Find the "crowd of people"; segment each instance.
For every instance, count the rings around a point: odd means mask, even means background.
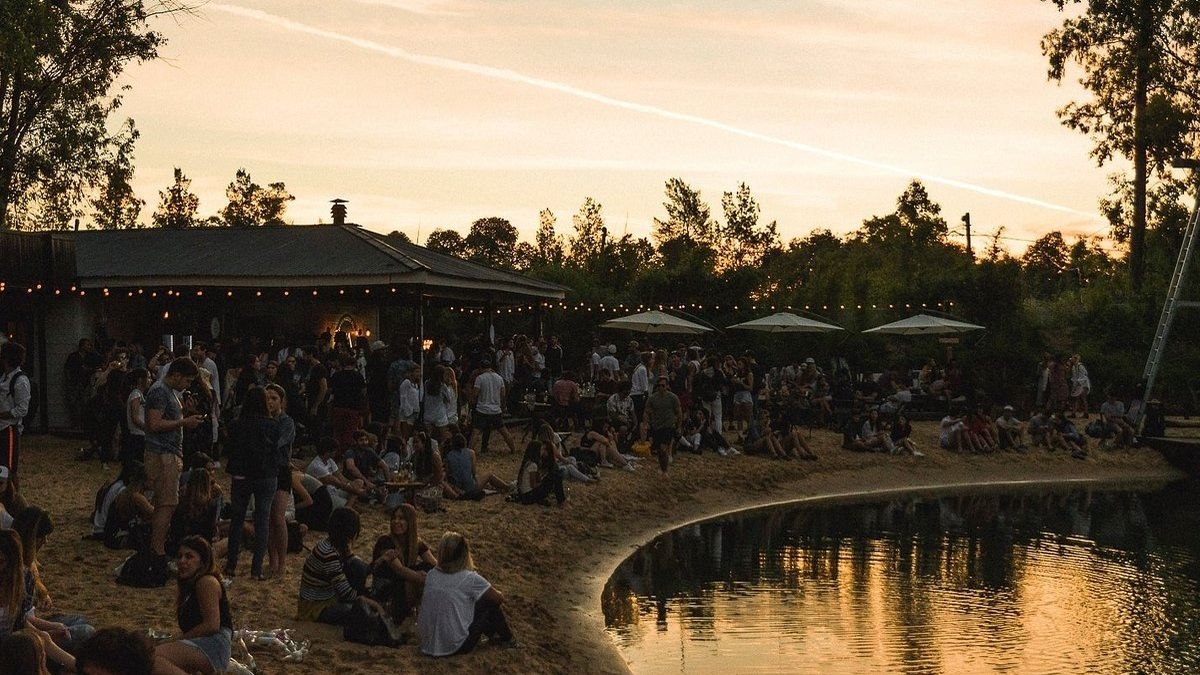
[[[1089,415],[1087,373],[1079,359],[1047,359],[1039,373],[1038,400],[1024,420],[1010,404],[994,408],[953,361],[852,378],[846,363],[832,359],[824,370],[813,357],[768,367],[753,356],[707,353],[700,346],[603,343],[568,356],[555,336],[543,341],[517,335],[490,346],[481,338],[461,346],[460,355],[449,342],[367,341],[336,333],[313,341],[234,341],[158,349],[150,358],[138,344],[80,342],[64,366],[68,406],[89,439],[78,458],[120,463],[119,473],[99,487],[93,503],[92,530],[98,545],[132,550],[119,582],[159,587],[175,576],[178,639],[149,648],[144,639],[112,629],[96,631],[84,617],[56,614],[36,558],[54,528],[49,513],[22,500],[19,482],[21,420],[30,408],[30,380],[20,374],[25,350],[9,341],[0,353],[0,621],[1,651],[24,661],[42,659],[61,671],[98,672],[221,673],[230,661],[234,617],[229,597],[244,549],[249,549],[249,580],[271,583],[282,575],[289,554],[301,553],[308,532],[324,533],[307,554],[296,596],[296,619],[341,625],[350,634],[386,641],[405,623],[416,629],[422,653],[438,657],[469,652],[484,638],[513,647],[502,594],[476,571],[466,537],[449,531],[432,547],[418,535],[420,511],[437,511],[448,499],[481,500],[495,494],[521,505],[565,504],[568,482],[595,483],[608,470],[635,472],[650,458],[665,477],[679,452],[817,461],[809,441],[815,427],[839,430],[846,450],[924,455],[912,433],[912,417],[937,413],[941,448],[956,452],[1023,451],[1036,446],[1086,457],[1090,435],[1106,446],[1133,446],[1140,400],[1128,406],[1111,393],[1082,431],[1070,419]],[[375,539],[369,561],[356,554],[364,508],[386,509],[389,527]],[[513,458],[511,475],[481,472],[478,454],[496,452],[492,435]],[[111,660],[149,664],[149,671],[103,670]]]

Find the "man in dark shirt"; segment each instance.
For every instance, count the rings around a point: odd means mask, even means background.
[[[563,349],[560,343],[557,335],[551,335],[545,353],[545,367],[549,374],[551,380],[559,378],[563,372],[563,362],[564,358]]]
[[[366,411],[366,382],[362,375],[358,372],[354,358],[344,354],[339,360],[340,369],[329,378],[329,389],[331,393],[331,410],[333,434],[340,450],[345,450],[354,444],[354,433],[362,428]]]
[[[94,350],[92,340],[87,338],[79,339],[78,348],[67,357],[64,367],[64,393],[72,427],[79,428],[82,423],[82,414],[84,399],[92,377],[101,364],[101,358]]]

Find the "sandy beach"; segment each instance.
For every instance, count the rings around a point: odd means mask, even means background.
[[[396,649],[368,647],[342,642],[339,629],[294,621],[295,598],[305,554],[289,555],[285,578],[262,583],[240,576],[229,591],[237,627],[255,629],[290,627],[313,644],[303,663],[283,663],[264,648],[255,652],[262,673],[386,673],[397,672],[624,673],[629,669],[604,629],[599,597],[607,577],[632,549],[675,525],[733,510],[782,501],[862,491],[918,488],[997,481],[1050,481],[1087,480],[1117,482],[1171,479],[1180,476],[1154,450],[1094,451],[1086,461],[1044,451],[986,456],[962,456],[935,449],[935,424],[920,423],[913,434],[927,457],[856,454],[837,449],[841,436],[825,431],[813,431],[812,443],[820,462],[779,462],[755,457],[679,456],[666,480],[648,463],[636,474],[608,470],[597,485],[570,484],[570,498],[564,508],[513,505],[493,496],[479,503],[446,503],[447,512],[420,516],[420,535],[432,545],[449,528],[466,534],[472,545],[479,572],[506,595],[508,616],[522,648],[508,651],[484,647],[469,656],[438,660],[422,657],[412,643]],[[59,611],[86,614],[96,626],[117,625],[173,631],[173,587],[145,590],[116,586],[112,570],[130,552],[109,550],[96,542],[79,541],[90,529],[88,520],[95,491],[117,468],[103,471],[97,462],[75,462],[76,441],[46,436],[26,438],[22,481],[27,500],[50,511],[57,526],[42,555],[43,574]],[[364,530],[356,549],[365,558],[375,538],[385,532],[385,513],[375,506],[363,510]],[[493,449],[483,456],[480,469],[511,480],[519,457]],[[313,546],[321,535],[310,533],[305,545]]]

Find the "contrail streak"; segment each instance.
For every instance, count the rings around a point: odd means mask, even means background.
[[[904,176],[913,176],[927,182],[940,184],[998,198],[1098,220],[1096,214],[1037,199],[939,175],[917,171],[897,165],[881,162],[762,133],[699,116],[677,112],[654,106],[616,98],[562,83],[527,75],[511,70],[417,53],[313,26],[259,10],[221,3],[211,3],[207,8],[260,21],[289,30],[343,43],[416,64],[517,83],[558,92],[609,106],[715,129],[734,135],[796,150],[806,153]]]

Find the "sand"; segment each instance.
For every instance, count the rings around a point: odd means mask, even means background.
[[[921,458],[850,453],[837,448],[841,436],[815,430],[811,443],[821,457],[820,462],[781,462],[754,457],[680,456],[665,480],[649,462],[636,474],[606,469],[598,485],[570,484],[570,497],[565,507],[518,506],[493,496],[479,503],[448,503],[446,513],[420,516],[420,535],[432,545],[449,528],[464,533],[471,543],[479,572],[506,596],[509,620],[522,647],[511,651],[485,647],[468,656],[436,660],[422,657],[412,644],[393,649],[342,643],[339,629],[293,620],[303,554],[289,555],[285,578],[262,583],[241,575],[229,591],[237,626],[254,629],[292,627],[313,645],[304,663],[283,663],[263,648],[255,652],[262,673],[391,673],[395,672],[628,673],[627,665],[605,631],[599,600],[603,585],[614,569],[636,546],[679,524],[737,509],[828,494],[991,481],[1092,480],[1110,482],[1165,479],[1179,476],[1154,450],[1096,451],[1085,461],[1046,451],[988,456],[962,456],[935,449],[935,424],[917,424],[914,437],[928,456]],[[79,540],[88,531],[94,491],[117,470],[71,459],[79,441],[44,436],[25,438],[23,486],[27,500],[50,511],[57,527],[41,556],[45,579],[59,611],[86,614],[94,625],[177,631],[173,621],[173,588],[135,589],[115,585],[113,569],[129,552],[108,550],[99,543]],[[376,537],[385,532],[385,514],[376,506],[363,511],[364,529],[356,548],[366,558]],[[519,457],[493,450],[483,456],[481,470],[512,479]],[[321,535],[309,534],[305,545],[316,545]],[[248,570],[249,560],[244,556],[240,568]]]

